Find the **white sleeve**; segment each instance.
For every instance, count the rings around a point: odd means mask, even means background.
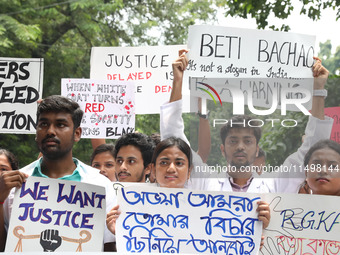
[[[276,192],[281,193],[297,193],[300,185],[306,178],[303,164],[305,155],[312,146],[319,141],[325,139],[329,139],[330,137],[333,123],[333,119],[327,116],[326,115],[324,120],[321,120],[310,115],[305,131],[305,137],[304,141],[297,151],[289,156],[285,161],[282,168],[291,170],[288,172],[281,172],[282,175],[275,179],[275,186]]]
[[[172,136],[180,138],[185,141],[189,146],[190,144],[184,132],[184,122],[182,116],[182,100],[178,100],[173,102],[167,103],[161,106],[160,111],[160,130],[161,140],[168,138]]]

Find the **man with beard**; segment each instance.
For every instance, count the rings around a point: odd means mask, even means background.
[[[155,145],[151,138],[141,133],[131,133],[124,135],[118,139],[115,145],[115,169],[118,182],[132,182],[145,183],[146,177],[150,174],[151,168],[151,161],[153,152]]]
[[[6,238],[6,231],[8,227],[14,195],[14,187],[20,187],[28,176],[32,176],[82,182],[102,186],[106,188],[106,210],[108,213],[115,203],[114,191],[111,183],[107,178],[100,174],[98,170],[84,164],[72,156],[72,150],[74,143],[79,141],[81,136],[81,129],[80,124],[83,116],[83,112],[77,103],[65,97],[59,96],[49,96],[40,103],[37,110],[36,142],[39,149],[42,154],[41,158],[18,171],[9,171],[1,174],[0,179],[0,252],[4,249]],[[105,250],[108,250],[114,241],[114,236],[105,228],[104,240],[105,246]]]

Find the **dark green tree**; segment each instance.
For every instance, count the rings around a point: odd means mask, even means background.
[[[137,0],[67,0],[63,1],[47,0],[16,0],[12,1],[0,0],[0,57],[32,58],[44,58],[44,90],[43,97],[54,94],[60,94],[60,78],[89,78],[91,46],[131,46],[169,44],[183,44],[187,35],[187,27],[198,21],[213,20],[215,16],[212,1],[199,0],[194,3],[188,0],[169,0],[165,1],[147,0],[143,1]],[[9,149],[19,156],[21,165],[25,165],[35,159],[38,154],[35,144],[33,135],[8,135],[0,134],[0,145]],[[140,131],[150,134],[159,130],[158,117],[138,116],[136,126],[140,127]],[[83,161],[88,162],[92,149],[89,140],[82,139],[75,147],[74,154]]]
[[[263,29],[268,26],[273,29],[278,30],[285,31],[289,31],[291,28],[283,23],[280,28],[278,28],[268,23],[268,17],[273,14],[275,17],[283,20],[288,18],[291,14],[295,7],[291,0],[278,0],[274,1],[264,0],[216,0],[217,6],[224,9],[225,16],[239,17],[244,18],[255,18],[258,29]],[[303,4],[299,14],[306,15],[310,18],[315,21],[320,19],[322,10],[328,8],[337,9],[337,19],[340,18],[340,1],[328,0],[325,1],[321,0],[298,0]]]

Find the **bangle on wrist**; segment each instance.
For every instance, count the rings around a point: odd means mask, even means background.
[[[327,97],[327,93],[328,94],[326,89],[320,89],[318,90],[313,90],[313,96],[321,96],[325,98]]]
[[[2,205],[6,202],[5,201],[1,202],[3,201],[0,201],[0,205]]]

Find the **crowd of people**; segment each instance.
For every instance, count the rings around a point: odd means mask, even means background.
[[[187,50],[180,50],[178,59],[173,62],[173,84],[169,102],[163,105],[160,112],[160,135],[152,134],[131,133],[122,136],[114,144],[106,144],[104,139],[92,140],[93,150],[91,157],[91,167],[73,157],[72,149],[75,142],[79,141],[81,134],[80,125],[83,113],[78,104],[62,96],[50,96],[39,102],[37,114],[36,142],[42,156],[31,164],[18,170],[18,161],[12,153],[5,149],[0,149],[0,251],[4,250],[9,222],[13,201],[14,188],[20,188],[23,182],[30,176],[77,181],[104,186],[106,190],[107,211],[106,226],[103,243],[104,251],[114,251],[116,221],[120,213],[114,193],[112,182],[154,183],[160,187],[194,189],[212,191],[247,192],[252,193],[301,193],[340,196],[340,172],[331,170],[338,169],[340,162],[340,144],[329,140],[333,123],[332,119],[324,115],[324,105],[325,97],[316,92],[313,96],[312,110],[305,131],[305,138],[300,148],[286,159],[282,165],[304,170],[292,173],[283,172],[273,173],[263,172],[261,168],[265,163],[265,153],[259,146],[262,128],[239,124],[249,119],[249,116],[233,116],[234,125],[229,122],[220,129],[221,141],[220,149],[227,165],[232,166],[235,171],[219,173],[217,178],[210,178],[209,173],[198,171],[205,167],[210,151],[210,137],[209,120],[204,116],[200,115],[200,138],[198,151],[193,151],[187,138],[184,133],[184,123],[182,117],[182,85],[183,75],[188,63]],[[321,59],[315,58],[315,63],[312,69],[314,78],[314,91],[324,90],[328,75],[327,69],[321,65]],[[270,209],[267,201],[262,201],[258,203],[258,219],[263,222],[263,228],[267,227],[270,221]],[[257,171],[243,171],[243,168],[258,165]]]

